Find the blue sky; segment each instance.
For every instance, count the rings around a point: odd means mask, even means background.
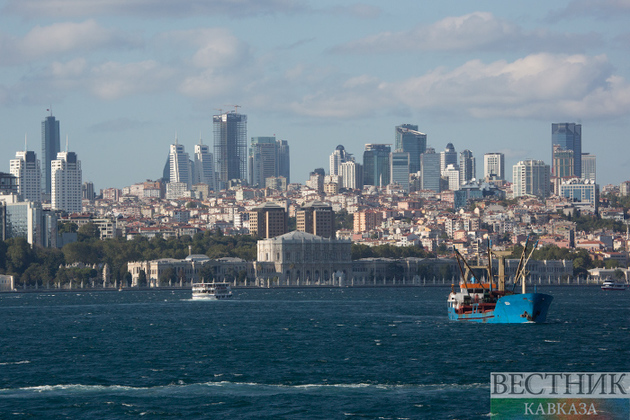
[[[469,148],[477,159],[477,174],[482,177],[484,152],[505,152],[510,181],[512,164],[527,157],[551,162],[551,122],[581,122],[584,152],[596,153],[598,184],[619,183],[630,178],[630,0],[510,1],[415,1],[200,0],[2,0],[0,4],[0,171],[8,172],[10,160],[28,137],[28,149],[41,153],[41,123],[49,107],[61,122],[61,133],[82,161],[84,179],[93,181],[96,189],[122,186],[160,177],[169,147],[176,135],[190,153],[200,137],[212,146],[212,115],[240,104],[239,112],[248,114],[248,137],[275,135],[291,144],[292,182],[304,182],[315,167],[327,167],[328,157],[340,143],[361,162],[365,143],[394,143],[394,126],[404,123],[417,124],[428,136],[428,144],[440,152],[451,141],[458,152]]]

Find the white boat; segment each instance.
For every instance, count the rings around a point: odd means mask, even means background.
[[[214,282],[210,283],[192,283],[192,300],[219,300],[228,299],[232,297],[232,292],[229,283],[225,282]]]
[[[616,282],[612,280],[605,280],[602,285],[601,289],[606,291],[615,290],[625,290],[628,286],[624,283]]]

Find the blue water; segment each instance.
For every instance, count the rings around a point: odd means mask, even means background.
[[[629,371],[630,355],[630,292],[604,292],[592,287],[554,287],[539,291],[554,295],[547,324],[502,325],[462,324],[447,321],[446,298],[450,288],[418,288],[358,289],[237,289],[233,301],[193,302],[186,291],[37,293],[0,295],[0,418],[89,418],[204,419],[208,418],[315,419],[465,419],[488,418],[490,409],[489,380],[492,371]]]

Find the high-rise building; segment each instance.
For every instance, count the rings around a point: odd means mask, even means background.
[[[335,150],[330,156],[329,161],[329,175],[341,175],[341,164],[345,162],[352,161],[354,160],[351,154],[347,153],[343,145],[338,145]]]
[[[458,166],[450,163],[442,173],[442,176],[448,180],[448,189],[452,191],[456,191],[460,189],[460,172]]]
[[[334,212],[331,205],[318,201],[314,201],[306,204],[296,211],[296,218],[297,230],[300,231],[310,233],[319,236],[334,239],[336,235]]]
[[[421,156],[421,190],[431,190],[435,192],[440,192],[440,182],[441,178],[440,167],[440,155],[436,153],[433,148],[427,148],[425,152]]]
[[[42,122],[42,146],[41,165],[43,168],[42,180],[43,184],[41,189],[44,194],[51,195],[51,162],[57,158],[57,154],[61,151],[60,146],[60,133],[59,122],[54,116],[50,115]]]
[[[287,140],[278,140],[278,161],[277,176],[282,177],[286,179],[287,184],[290,184],[290,148]]]
[[[213,116],[214,134],[214,156],[216,160],[216,170],[218,174],[218,188],[225,188],[227,184],[230,180],[247,180],[247,116],[233,112],[229,112]]]
[[[51,161],[51,208],[55,210],[62,210],[71,213],[78,213],[82,212],[82,177],[81,162],[77,157],[76,152],[58,152],[56,160]]]
[[[341,165],[342,187],[349,189],[356,189],[361,190],[363,187],[363,165],[357,163],[353,161],[345,162]]]
[[[418,131],[418,126],[410,124],[404,124],[395,127],[395,151],[409,153],[409,170],[411,174],[420,171],[420,155],[425,152],[427,144],[427,135]]]
[[[363,161],[364,185],[369,185],[381,187],[385,187],[390,183],[389,164],[389,156],[391,152],[391,148],[390,145],[384,144],[366,144],[363,156]]]
[[[445,169],[446,169],[448,165],[453,165],[459,169],[458,157],[454,147],[452,143],[448,143],[444,151],[440,152],[440,167],[442,175]]]
[[[5,203],[0,203],[0,240],[5,240],[11,238],[24,238],[31,246],[52,247],[56,247],[57,231],[57,217],[54,211],[44,210],[39,202],[25,201],[27,202]]]
[[[460,153],[460,161],[459,165],[460,173],[460,182],[462,185],[469,181],[476,178],[476,162],[471,151],[466,149]]]
[[[210,190],[215,190],[216,188],[214,164],[214,159],[213,155],[210,151],[210,146],[203,144],[200,139],[200,144],[195,145],[194,152],[194,163],[193,167],[194,169],[193,184],[206,184]]]
[[[575,168],[574,162],[575,158],[574,151],[569,149],[564,149],[559,145],[554,145],[552,158],[553,158],[552,166],[552,170],[551,177],[562,178],[571,177],[575,176],[574,170]]]
[[[494,179],[499,180],[505,180],[505,157],[503,153],[493,152],[491,153],[486,153],[484,156],[484,178],[490,180]]]
[[[8,173],[0,172],[0,194],[14,194],[17,196],[19,191],[18,186],[18,179],[15,175]]]
[[[190,163],[190,158],[183,145],[180,145],[176,138],[175,144],[170,145],[169,162],[170,160],[170,172],[169,183],[182,183],[187,185],[187,189],[191,189],[192,183],[192,169]]]
[[[567,199],[572,202],[574,206],[587,210],[593,213],[597,213],[599,197],[599,187],[594,181],[575,178],[565,180],[560,184],[558,195]]]
[[[278,176],[278,145],[275,137],[252,137],[251,140],[249,154],[249,184],[253,187],[264,187],[266,178]]]
[[[322,169],[321,171],[315,170],[309,174],[309,178],[306,182],[305,185],[310,188],[314,190],[319,192],[323,192],[324,188],[324,184],[325,172],[322,167],[317,169]]]
[[[552,123],[552,157],[553,153],[554,145],[558,145],[565,150],[572,150],[574,153],[574,167],[573,174],[580,177],[582,172],[581,168],[582,140],[581,124],[569,123]],[[554,175],[556,172],[555,168],[551,168]]]
[[[275,203],[267,202],[260,206],[253,208],[249,213],[249,225],[250,233],[254,236],[259,236],[265,238],[271,238],[282,235],[288,232],[288,221],[287,214],[284,208]]]
[[[34,151],[17,151],[15,159],[10,160],[10,173],[17,178],[18,186],[18,193],[24,201],[41,202],[41,175],[40,162]]]
[[[582,160],[581,165],[582,169],[581,178],[590,180],[596,183],[596,156],[589,153],[582,153],[581,160]]]
[[[82,198],[86,200],[94,200],[95,196],[94,188],[94,184],[90,181],[85,181],[82,186]]]
[[[407,152],[392,152],[390,155],[390,164],[391,184],[398,184],[405,192],[409,192],[410,159],[410,154]]]
[[[532,160],[530,159],[519,162],[513,166],[513,198],[527,195],[536,196],[543,198],[549,196],[550,190],[550,167],[541,160]]]

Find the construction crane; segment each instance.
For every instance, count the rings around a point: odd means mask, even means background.
[[[238,108],[243,107],[239,105],[224,105],[227,106],[233,107],[235,108],[234,112],[237,113],[238,113]]]

